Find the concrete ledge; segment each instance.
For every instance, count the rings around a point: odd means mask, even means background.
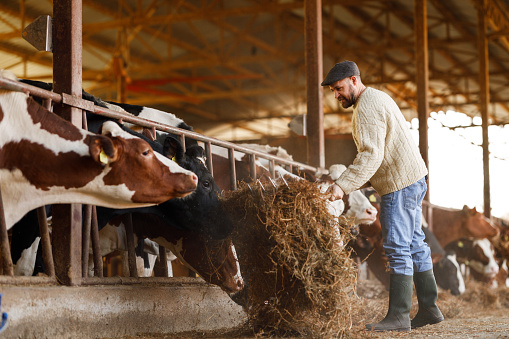
[[[232,329],[241,325],[247,318],[242,308],[229,299],[227,294],[217,287],[190,278],[186,279],[175,279],[174,284],[170,283],[163,286],[152,283],[132,285],[106,286],[82,286],[78,287],[56,286],[0,286],[1,293],[3,293],[1,311],[8,313],[9,321],[7,328],[2,334],[2,338],[71,338],[76,339],[87,338],[117,337],[142,333],[172,334],[189,331],[205,331],[223,329]]]

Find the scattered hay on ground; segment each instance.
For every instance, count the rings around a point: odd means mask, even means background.
[[[460,299],[467,302],[476,304],[481,307],[488,308],[509,308],[509,289],[503,286],[496,288],[491,288],[486,284],[481,282],[473,281],[469,281],[467,284],[467,289],[465,293],[460,296]]]
[[[314,184],[307,181],[287,180],[287,184],[278,180],[278,190],[269,184],[262,188],[260,184],[243,185],[238,190],[225,194],[224,201],[228,213],[237,226],[233,238],[246,285],[244,292],[249,323],[255,333],[281,336],[288,335],[296,335],[318,337],[331,337],[342,336],[352,325],[352,314],[357,312],[358,298],[355,293],[357,270],[348,252],[344,247],[350,238],[350,230],[354,223],[344,218],[335,221],[327,211],[325,198]]]

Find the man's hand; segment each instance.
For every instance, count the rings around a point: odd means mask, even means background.
[[[330,201],[334,201],[340,199],[342,199],[344,195],[344,191],[336,184],[332,184],[327,190],[325,194],[328,195],[330,195],[329,198]]]

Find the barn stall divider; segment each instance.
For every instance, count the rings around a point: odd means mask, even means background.
[[[228,295],[219,288],[194,277],[137,277],[132,226],[127,225],[128,260],[130,277],[102,277],[102,258],[100,254],[99,241],[95,207],[87,207],[83,221],[82,254],[81,267],[70,267],[82,271],[81,283],[76,286],[62,286],[56,276],[44,206],[38,209],[43,257],[47,275],[30,277],[13,276],[8,236],[4,221],[0,225],[0,234],[3,274],[0,278],[3,305],[2,310],[7,312],[10,318],[9,325],[5,333],[14,337],[23,336],[33,336],[39,338],[67,338],[114,337],[139,333],[173,333],[189,331],[203,331],[236,327],[244,322],[245,316],[242,308],[229,299]],[[270,176],[275,178],[275,165],[286,167],[290,173],[295,168],[323,174],[322,169],[217,139],[207,137],[201,134],[104,108],[84,99],[66,94],[62,95],[12,80],[0,77],[0,88],[15,91],[22,91],[43,99],[44,105],[49,110],[54,102],[69,105],[83,110],[83,121],[86,129],[85,111],[135,124],[151,131],[155,136],[155,130],[178,135],[185,151],[185,137],[190,138],[202,143],[205,149],[206,165],[213,176],[214,170],[211,147],[215,145],[228,150],[231,189],[238,189],[235,168],[235,152],[241,152],[249,156],[251,178],[256,178],[256,158],[268,159]],[[89,238],[92,244],[95,276],[88,278]],[[159,263],[166,263],[164,248],[160,248]],[[0,204],[0,221],[3,221],[3,209]]]

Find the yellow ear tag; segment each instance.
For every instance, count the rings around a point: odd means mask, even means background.
[[[171,160],[175,162],[177,162],[176,159],[175,155]]]
[[[457,245],[459,248],[463,248],[464,246],[463,242],[461,241],[460,240],[457,244]]]
[[[369,196],[369,201],[372,202],[376,202],[376,196],[375,198],[374,194],[373,194]]]
[[[101,153],[100,151],[99,159],[102,164],[107,165],[109,163],[108,158],[108,157],[104,151],[105,150],[101,148]]]

